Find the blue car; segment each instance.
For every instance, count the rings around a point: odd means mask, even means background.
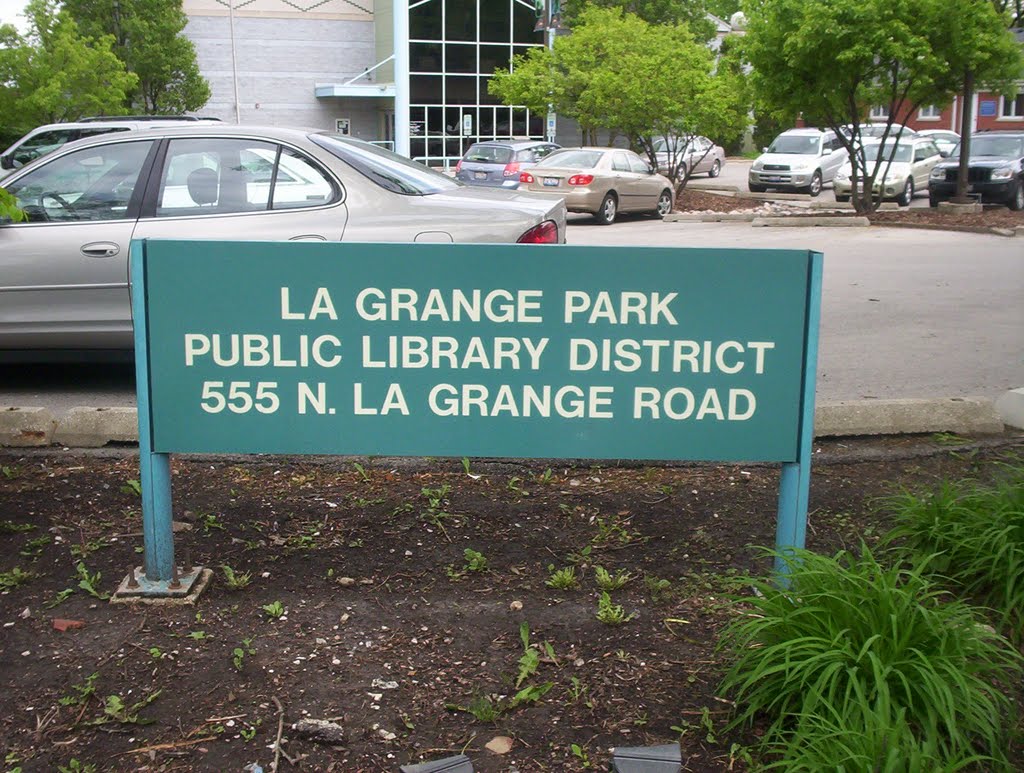
[[[497,140],[476,143],[471,146],[456,166],[456,179],[471,185],[514,189],[519,186],[521,169],[527,168],[560,147],[555,143],[532,140],[514,140],[510,141]]]

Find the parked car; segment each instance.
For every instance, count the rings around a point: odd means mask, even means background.
[[[613,148],[583,147],[555,151],[537,163],[531,170],[522,172],[520,176],[521,190],[551,198],[563,199],[568,211],[593,214],[598,222],[605,225],[613,224],[619,212],[648,212],[664,215],[671,211],[673,199],[672,184],[667,178],[653,170],[649,164],[632,151]]]
[[[705,137],[697,135],[684,148],[676,150],[672,144],[683,142],[679,139],[661,137],[656,139],[654,145],[655,155],[658,162],[658,171],[663,174],[668,174],[673,149],[678,154],[680,162],[679,179],[685,179],[688,170],[691,176],[698,174],[707,174],[709,178],[718,177],[725,162],[725,150]]]
[[[519,186],[520,171],[532,165],[561,146],[554,143],[530,140],[496,141],[477,142],[469,148],[456,166],[456,178],[468,184],[513,189]]]
[[[994,131],[971,135],[968,166],[968,193],[984,202],[1002,203],[1014,210],[1024,210],[1024,131]],[[949,158],[933,166],[929,182],[929,198],[931,207],[937,207],[939,202],[951,199],[955,195],[960,158],[959,144]]]
[[[28,216],[27,222],[0,223],[0,350],[41,350],[64,349],[129,350],[133,347],[127,262],[130,240],[149,237],[164,238],[378,242],[564,242],[566,210],[561,200],[543,200],[513,191],[473,188],[381,148],[348,137],[282,128],[192,125],[101,136],[71,143],[17,171],[1,183]]]
[[[748,178],[748,189],[753,192],[763,192],[770,188],[803,192],[815,197],[819,195],[824,184],[832,182],[836,173],[847,159],[847,152],[835,132],[809,128],[800,128],[786,131],[779,135],[752,164]]]
[[[864,159],[869,173],[878,167],[873,189],[883,200],[894,200],[901,206],[909,206],[916,191],[927,191],[930,171],[942,158],[934,141],[929,138],[917,136],[896,143],[888,139],[883,146],[880,141],[864,142]],[[852,193],[852,169],[848,159],[837,173],[834,182],[835,201],[846,202],[850,200]],[[860,170],[859,184],[863,185],[864,170]]]
[[[886,134],[887,122],[870,122],[859,125],[860,135],[862,139],[875,138],[881,138]],[[888,134],[886,139],[899,137],[901,140],[915,136],[917,133],[914,129],[895,122],[888,127]]]
[[[141,116],[109,117],[99,116],[80,119],[79,121],[48,124],[33,129],[0,154],[0,178],[43,155],[51,152],[69,142],[103,134],[136,130],[178,124],[188,124],[194,122],[214,122],[219,119],[185,116]]]
[[[948,130],[921,130],[916,133],[920,136],[927,137],[934,140],[941,154],[945,157],[949,156],[960,141],[960,135],[954,131]]]

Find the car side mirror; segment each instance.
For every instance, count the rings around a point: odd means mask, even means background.
[[[768,153],[769,151],[768,147],[763,147],[762,150],[763,153]]]
[[[950,155],[950,151],[940,150],[939,153],[940,157],[944,158],[948,158]]]

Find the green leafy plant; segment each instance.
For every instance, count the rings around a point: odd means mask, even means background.
[[[733,597],[737,618],[726,628],[719,646],[732,662],[719,689],[739,706],[732,725],[748,724],[761,717],[766,724],[765,741],[775,750],[817,745],[828,724],[814,725],[817,717],[866,735],[876,720],[906,724],[920,749],[933,749],[947,762],[982,752],[993,758],[993,769],[1006,770],[1006,724],[1014,706],[999,687],[1020,678],[1022,657],[992,629],[980,624],[975,609],[947,597],[919,567],[886,567],[863,545],[859,556],[842,551],[834,559],[800,550],[777,556],[788,569],[788,589],[763,579],[747,579],[757,593]]]
[[[140,481],[136,479],[129,479],[120,489],[121,493],[131,494],[135,496],[141,497],[142,493],[142,489]]]
[[[463,569],[468,572],[486,572],[488,569],[488,560],[483,554],[467,547],[464,551],[465,563]]]
[[[594,546],[625,545],[640,537],[639,533],[631,531],[627,528],[628,522],[616,515],[608,519],[600,517],[596,518],[597,532],[591,541]]]
[[[28,523],[20,524],[9,520],[0,521],[0,534],[13,534],[26,532],[34,530],[37,527],[33,524]]]
[[[109,545],[107,541],[103,539],[85,540],[83,539],[80,543],[71,545],[70,550],[72,557],[76,559],[84,559],[93,553]]]
[[[83,561],[79,561],[76,565],[76,572],[79,579],[78,587],[90,595],[99,600],[108,600],[110,594],[97,590],[97,587],[101,580],[102,575],[99,571],[94,574],[89,573]]]
[[[285,609],[280,601],[275,601],[262,606],[261,608],[268,618],[273,619],[279,619],[284,615]]]
[[[545,469],[545,471],[537,476],[537,481],[542,484],[548,484],[552,482],[554,478],[553,469],[549,467]]]
[[[65,601],[74,593],[74,588],[67,588],[58,592],[53,599],[43,604],[44,608],[53,608],[59,605]]]
[[[607,591],[603,591],[600,597],[598,606],[597,619],[604,624],[614,626],[622,625],[633,619],[636,615],[633,613],[627,615],[621,605],[616,605],[612,603],[610,595]]]
[[[364,482],[370,482],[370,475],[363,465],[357,462],[352,464],[353,466],[360,477]]]
[[[526,493],[520,484],[524,481],[520,476],[512,476],[507,483],[507,489],[519,495],[522,495]]]
[[[607,592],[611,592],[620,589],[633,579],[633,575],[626,571],[618,571],[614,576],[601,566],[595,565],[594,570],[595,582],[600,589]]]
[[[213,513],[197,513],[197,519],[198,523],[202,528],[204,533],[208,534],[214,529],[222,531],[227,529],[219,519],[217,515]]]
[[[27,572],[17,567],[8,571],[0,573],[0,591],[5,591],[13,589],[29,581],[38,575],[34,572]]]
[[[113,722],[121,724],[143,725],[153,723],[153,719],[143,719],[139,717],[139,712],[158,698],[162,691],[157,690],[137,702],[130,705],[125,703],[120,695],[110,695],[105,699],[103,709],[103,716],[89,723],[93,725],[101,725]]]
[[[240,671],[243,670],[245,658],[255,654],[255,650],[252,646],[252,640],[248,638],[242,640],[241,645],[232,649],[232,662],[235,668]]]
[[[571,702],[576,703],[584,699],[589,689],[578,677],[572,676],[570,679],[570,686],[568,690],[568,695]],[[585,705],[589,705],[589,702],[585,702]]]
[[[580,760],[582,767],[589,770],[592,766],[587,750],[574,742],[570,747],[571,752],[573,756]]]
[[[225,586],[231,591],[245,589],[252,582],[252,576],[251,572],[236,572],[230,565],[222,565],[221,568],[225,578]]]
[[[210,638],[205,632],[206,631],[199,630],[193,631],[186,635],[189,638],[197,641],[201,641]]]
[[[680,725],[670,728],[679,733],[681,737],[693,731],[697,731],[703,735],[704,742],[713,745],[718,743],[717,733],[716,732],[710,709],[706,706],[701,707],[701,714],[699,722],[695,723],[688,721],[683,721]]]
[[[547,586],[561,590],[567,590],[574,589],[579,587],[579,582],[576,575],[576,567],[570,566],[557,569],[552,564],[548,566],[549,576],[545,583]]]
[[[24,546],[19,552],[21,556],[34,559],[39,557],[42,553],[45,546],[51,544],[52,538],[48,535],[42,535],[40,537],[27,541]]]
[[[671,598],[673,589],[671,581],[652,575],[644,575],[645,586],[652,600],[656,603],[667,601]]]
[[[421,490],[422,495],[427,499],[428,506],[426,511],[423,514],[427,521],[441,530],[445,532],[444,521],[452,517],[451,513],[446,512],[444,508],[444,504],[451,490],[451,486],[446,483],[436,488],[424,487]]]
[[[167,653],[165,653],[158,647],[154,646],[149,648],[148,653],[153,660],[157,661],[161,661],[167,657]]]
[[[984,484],[971,480],[945,482],[930,492],[918,493],[906,491],[879,501],[880,506],[892,514],[896,526],[885,538],[889,544],[901,544],[905,557],[928,556],[927,569],[961,588],[968,596],[997,611],[1000,624],[1017,643],[1024,643],[1024,465],[1003,465],[1003,478],[992,484]]]
[[[471,465],[469,457],[462,457],[461,463],[465,474],[467,475],[471,474]]]
[[[0,475],[9,480],[14,479],[17,475],[17,468],[6,465],[2,465],[0,468]]]
[[[68,762],[68,766],[58,765],[58,769],[59,773],[96,773],[97,769],[95,765],[90,763],[80,763],[77,758],[73,758]]]
[[[257,728],[253,726],[248,727],[242,727],[239,732],[239,734],[243,741],[248,742],[252,741],[255,737],[257,732]]]
[[[72,685],[72,694],[66,695],[58,699],[58,703],[63,706],[78,706],[83,705],[89,701],[96,693],[96,687],[95,683],[99,676],[98,672],[94,672],[86,678],[82,684]]]

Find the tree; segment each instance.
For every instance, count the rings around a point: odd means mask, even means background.
[[[758,98],[782,119],[802,113],[820,117],[823,123],[836,131],[850,156],[854,206],[860,212],[876,210],[879,201],[872,193],[877,176],[887,174],[890,154],[878,153],[869,168],[866,160],[859,127],[873,105],[887,106],[888,118],[882,141],[898,141],[900,134],[891,132],[893,123],[904,124],[922,105],[947,103],[959,90],[964,72],[969,70],[995,90],[1010,90],[1022,71],[1020,49],[991,4],[974,0],[748,0],[749,22],[745,45]]]
[[[22,133],[40,124],[76,119],[89,114],[122,113],[126,94],[135,87],[137,78],[128,72],[112,51],[113,39],[109,37],[91,38],[81,36],[76,24],[64,10],[58,13],[56,0],[32,0],[27,7],[28,29],[23,38],[11,25],[0,26],[0,115],[8,125]]]
[[[683,163],[687,142],[699,133],[714,137],[742,131],[748,119],[741,74],[724,67],[716,74],[713,51],[697,40],[685,25],[651,25],[636,16],[617,9],[589,8],[581,14],[572,36],[556,38],[553,50],[537,48],[514,60],[512,71],[496,71],[489,90],[508,104],[523,104],[536,111],[546,111],[549,103],[558,113],[578,121],[586,136],[592,137],[598,128],[606,128],[627,136],[634,147],[646,153],[653,166],[658,164],[654,146],[660,137],[668,138],[667,174],[676,184],[685,185],[688,172]]]
[[[583,14],[590,8],[616,9],[636,16],[650,24],[663,25],[687,25],[699,40],[706,41],[714,37],[716,31],[712,22],[706,18],[707,4],[706,0],[573,0],[564,4],[562,16],[568,26],[574,28],[578,25]]]
[[[128,98],[128,106],[136,111],[176,115],[202,108],[210,98],[210,86],[200,73],[193,43],[182,34],[188,20],[182,8],[182,0],[65,0],[65,6],[87,35],[113,35],[116,42],[114,50],[130,72],[138,75],[138,87]]]

